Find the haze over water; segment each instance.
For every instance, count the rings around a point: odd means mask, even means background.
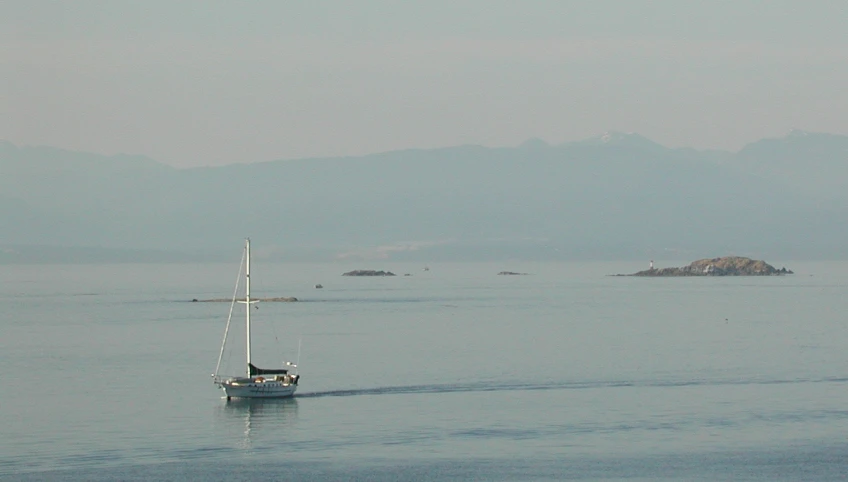
[[[835,480],[848,470],[848,413],[843,402],[848,398],[848,327],[845,322],[848,263],[780,263],[797,274],[781,277],[641,279],[606,276],[646,268],[634,263],[464,263],[420,265],[389,262],[255,265],[251,275],[256,296],[297,296],[299,303],[261,303],[254,316],[254,358],[261,367],[297,357],[298,339],[302,339],[300,388],[294,400],[256,403],[226,402],[211,382],[226,319],[228,303],[190,303],[188,299],[230,297],[238,264],[170,265],[5,266],[0,273],[0,363],[6,370],[0,403],[0,478],[12,480],[144,480],[317,479],[636,480]],[[225,374],[243,371],[243,313],[236,309]],[[340,273],[357,268],[388,269],[401,276],[383,278],[343,278]],[[530,273],[526,276],[496,276],[502,270]]]

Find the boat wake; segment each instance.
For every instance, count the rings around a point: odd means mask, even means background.
[[[772,379],[724,379],[678,380],[588,381],[548,382],[483,382],[376,387],[359,389],[349,389],[308,392],[296,395],[297,399],[306,398],[339,397],[389,395],[433,394],[483,392],[560,390],[572,390],[639,387],[644,388],[667,388],[700,386],[801,384],[818,383],[848,383],[848,377],[825,377],[822,378]]]

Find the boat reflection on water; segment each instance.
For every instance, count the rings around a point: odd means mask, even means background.
[[[225,427],[227,432],[234,436],[240,435],[241,439],[237,444],[240,448],[247,449],[253,448],[255,443],[276,442],[286,438],[287,428],[293,427],[297,419],[298,404],[295,397],[275,399],[232,399],[224,402],[219,406],[218,417]]]

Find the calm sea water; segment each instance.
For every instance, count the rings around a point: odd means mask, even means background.
[[[230,298],[238,265],[170,265],[0,266],[0,478],[11,480],[246,480],[250,479],[435,480],[842,480],[848,473],[848,263],[785,263],[796,275],[765,278],[644,279],[605,276],[645,268],[634,263],[485,263],[418,265],[391,263],[262,265],[253,266],[253,291],[259,296],[297,296],[299,303],[262,303],[254,313],[254,360],[262,367],[297,357],[299,339],[301,384],[294,400],[251,402],[225,401],[211,382],[229,309],[228,303],[191,303],[192,298]],[[243,312],[237,309],[224,365],[227,375],[243,371]],[[398,277],[353,279],[340,274],[354,268],[392,270]],[[496,276],[502,270],[526,272],[528,276]]]

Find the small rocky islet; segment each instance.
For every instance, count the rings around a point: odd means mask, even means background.
[[[653,268],[631,274],[621,274],[616,276],[663,277],[708,276],[779,276],[794,273],[784,267],[779,269],[761,260],[755,260],[747,257],[727,256],[728,257],[709,258],[697,260],[683,267]]]
[[[296,297],[268,297],[264,298],[251,298],[251,302],[255,301],[264,302],[294,302],[298,301]],[[231,298],[200,299],[195,298],[190,301],[195,302],[232,302]],[[245,298],[241,298],[236,300],[243,302]]]
[[[342,276],[396,276],[395,274],[389,271],[385,271],[381,270],[380,271],[372,270],[354,270],[342,274]]]

